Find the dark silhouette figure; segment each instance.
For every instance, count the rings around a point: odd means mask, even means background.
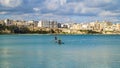
[[[55,40],[57,40],[57,37],[55,35]]]
[[[58,39],[56,35],[54,38],[55,39],[55,43],[60,44],[64,44],[61,39]]]
[[[62,42],[59,38],[58,43],[58,44],[62,44]]]

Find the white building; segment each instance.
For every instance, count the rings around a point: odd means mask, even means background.
[[[113,31],[112,26],[113,24],[110,22],[109,22],[104,21],[100,23],[100,29],[103,29],[105,31]]]
[[[112,29],[115,31],[120,31],[120,24],[118,23],[112,25]]]
[[[71,25],[67,23],[61,23],[61,28],[70,28]]]
[[[70,29],[80,30],[81,24],[72,24],[70,27]]]
[[[89,29],[94,30],[100,30],[100,24],[97,20],[97,22],[93,22],[89,23]]]
[[[80,30],[89,30],[89,24],[81,24]]]
[[[42,21],[40,21],[39,20],[37,28],[38,27],[42,27]]]
[[[28,21],[26,22],[28,26],[32,26],[37,27],[38,25],[38,21],[30,20],[32,21]]]
[[[13,24],[13,20],[7,19],[5,19],[4,22],[6,26],[14,25]]]
[[[116,25],[116,30],[119,31],[120,31],[120,24],[118,22]]]
[[[51,28],[58,28],[58,25],[56,21],[49,21],[45,20],[43,21],[39,21],[38,23],[38,27]]]

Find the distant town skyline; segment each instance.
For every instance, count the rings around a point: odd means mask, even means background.
[[[90,22],[98,20],[99,21],[105,21],[103,20],[114,22],[120,23],[120,4],[120,0],[0,0],[0,19],[7,19],[24,20],[55,20],[61,22],[78,22],[76,23],[83,22]]]

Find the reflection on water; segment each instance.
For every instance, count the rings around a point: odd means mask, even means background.
[[[8,62],[9,61],[3,58],[7,58],[9,55],[8,54],[9,50],[6,48],[4,48],[0,50],[0,56],[1,54],[0,58],[1,57],[0,59],[4,59],[2,60],[0,60],[1,61],[0,63],[1,65],[0,64],[1,68],[9,68],[10,63]]]
[[[59,36],[64,40],[65,44],[60,46],[53,41],[52,39],[54,39],[53,36],[49,36],[43,35],[44,36],[39,35],[35,35],[31,36],[24,35],[14,36],[15,35],[8,37],[10,36],[4,36],[4,35],[0,37],[0,68],[120,68],[120,45],[119,47],[120,42],[116,42],[114,41],[119,41],[120,37],[119,36],[115,37],[117,36],[108,37],[110,36],[90,36],[68,36]],[[87,40],[91,40],[90,39],[92,38],[91,42]],[[105,42],[102,40],[103,38],[105,41]],[[10,41],[7,43],[8,39]],[[105,40],[106,39],[108,40]],[[2,42],[3,41],[5,42]],[[85,42],[87,43],[84,43]]]

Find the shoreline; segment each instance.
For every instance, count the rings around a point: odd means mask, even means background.
[[[1,35],[120,35],[120,34],[44,34],[32,33],[20,34],[14,34],[16,33],[12,34],[13,33],[9,34],[0,34]]]

